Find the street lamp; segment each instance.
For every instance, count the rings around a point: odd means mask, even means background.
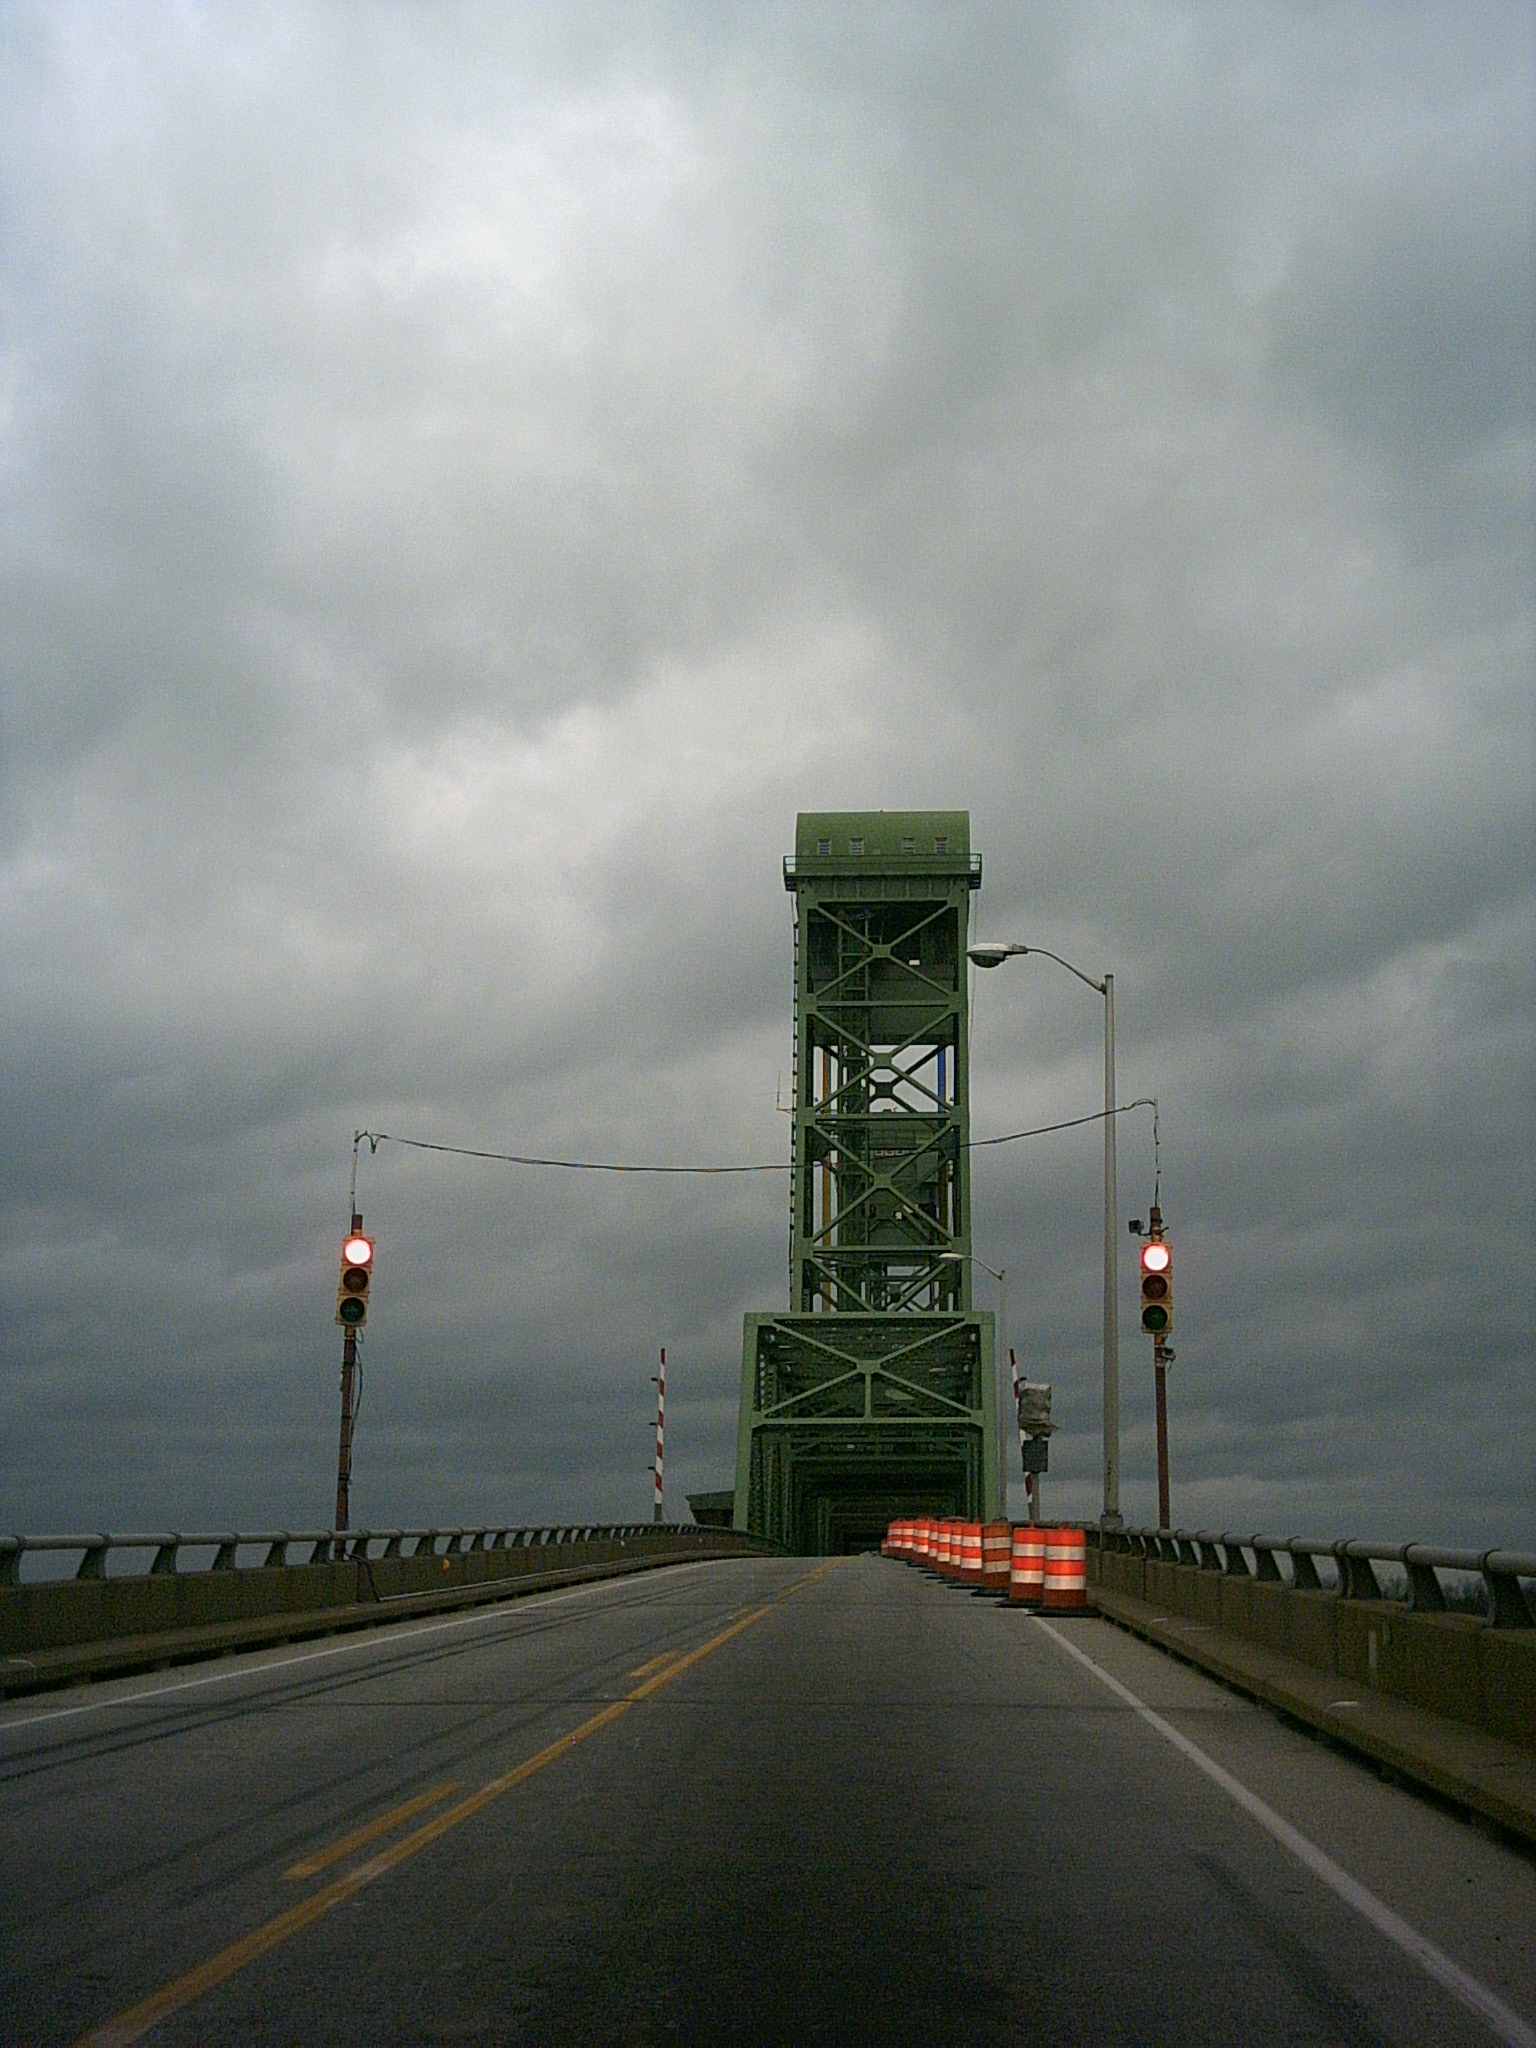
[[[1004,1369],[1007,1353],[1007,1316],[1006,1269],[993,1268],[975,1254],[951,1250],[938,1254],[941,1262],[978,1264],[997,1280],[999,1288],[998,1326],[994,1365],[997,1418],[997,1454],[998,1514],[1007,1519],[1006,1407]]]
[[[1119,1502],[1119,1378],[1117,1288],[1117,1169],[1116,1165],[1114,979],[1108,972],[1099,981],[1048,949],[1015,943],[981,942],[968,949],[968,959],[978,967],[992,969],[1010,957],[1040,954],[1066,969],[1104,999],[1104,1170],[1103,1325],[1103,1526],[1121,1526]]]

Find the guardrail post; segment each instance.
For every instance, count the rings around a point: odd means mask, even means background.
[[[1356,1554],[1348,1541],[1342,1541],[1334,1546],[1340,1577],[1339,1596],[1364,1601],[1381,1599],[1381,1588],[1370,1559],[1365,1556]]]
[[[1496,1628],[1530,1628],[1533,1624],[1531,1614],[1514,1571],[1500,1568],[1497,1551],[1483,1554],[1481,1570],[1490,1595],[1492,1625]]]
[[[236,1569],[238,1544],[233,1536],[220,1539],[211,1569],[215,1571],[228,1571]]]
[[[279,1536],[271,1542],[264,1563],[266,1567],[287,1567],[287,1536]]]
[[[1313,1557],[1309,1552],[1291,1549],[1294,1578],[1293,1583],[1297,1589],[1315,1591],[1324,1590]]]
[[[1284,1582],[1274,1555],[1274,1546],[1255,1537],[1252,1542],[1255,1555],[1255,1577],[1267,1582]]]
[[[1426,1562],[1418,1561],[1405,1554],[1404,1562],[1409,1582],[1408,1606],[1414,1612],[1445,1612],[1447,1605],[1435,1568]]]
[[[110,1540],[104,1535],[86,1544],[76,1575],[78,1579],[93,1580],[106,1578],[106,1559]]]
[[[151,1567],[151,1575],[172,1575],[176,1574],[179,1539],[174,1536],[167,1541],[158,1545]]]
[[[1240,1539],[1223,1537],[1222,1542],[1225,1555],[1225,1569],[1226,1575],[1245,1578],[1251,1576]]]
[[[23,1539],[16,1537],[0,1538],[0,1586],[14,1586],[20,1583],[19,1571],[21,1554],[25,1546]]]

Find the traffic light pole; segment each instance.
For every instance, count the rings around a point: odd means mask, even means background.
[[[349,1524],[349,1500],[351,1471],[355,1380],[357,1361],[357,1336],[349,1330],[344,1337],[341,1376],[341,1415],[334,1530],[345,1532]]]
[[[338,1532],[346,1531],[349,1525],[349,1505],[356,1378],[358,1359],[358,1341],[355,1329],[346,1327],[343,1342],[341,1377],[341,1410],[336,1500],[333,1527]],[[349,1233],[355,1238],[362,1230],[362,1216],[353,1206]]]
[[[1159,1529],[1166,1530],[1171,1528],[1166,1395],[1166,1369],[1163,1344],[1157,1343],[1154,1350],[1156,1431],[1159,1509]]]

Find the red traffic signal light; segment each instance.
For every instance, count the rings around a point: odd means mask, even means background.
[[[342,1250],[342,1264],[337,1296],[335,1321],[349,1332],[356,1333],[366,1321],[374,1252],[374,1242],[357,1230],[348,1235]]]
[[[1141,1329],[1161,1341],[1171,1329],[1171,1249],[1165,1241],[1157,1237],[1144,1244],[1141,1253]]]

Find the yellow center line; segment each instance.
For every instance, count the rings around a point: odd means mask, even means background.
[[[683,1653],[674,1647],[664,1651],[628,1673],[631,1678],[645,1678],[671,1662]]]
[[[286,1881],[301,1881],[317,1875],[349,1854],[397,1828],[420,1812],[439,1803],[450,1794],[460,1789],[460,1780],[445,1782],[424,1792],[387,1813],[344,1836],[282,1873]]]
[[[370,1883],[394,1869],[687,1672],[806,1587],[826,1576],[841,1560],[834,1559],[799,1578],[771,1600],[743,1612],[720,1632],[506,1773],[494,1779],[365,1862],[359,1864],[123,2012],[80,2037],[73,2048],[125,2048],[163,2021],[327,1915]]]

